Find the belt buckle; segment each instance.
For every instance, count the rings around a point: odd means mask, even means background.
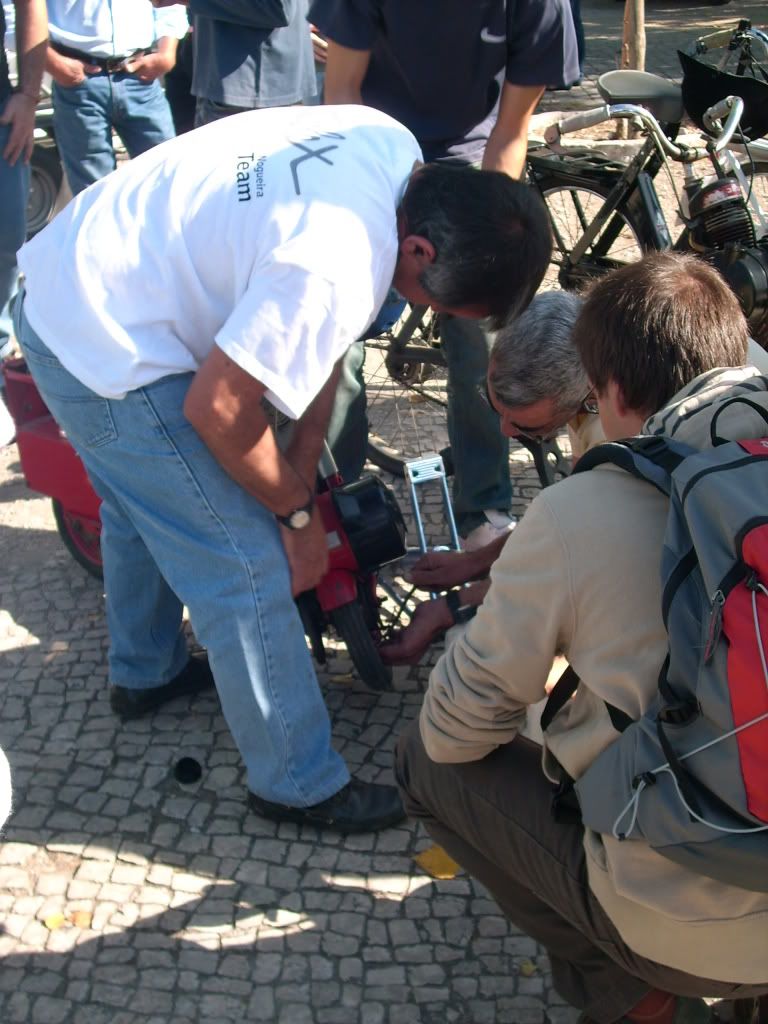
[[[116,74],[125,71],[125,62],[126,58],[122,57],[118,58],[110,57],[112,58],[106,58],[105,63],[105,69],[108,74]]]

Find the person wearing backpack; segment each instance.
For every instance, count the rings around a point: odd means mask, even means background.
[[[768,502],[763,497],[768,441],[768,379],[745,363],[748,331],[737,300],[714,270],[694,257],[657,253],[602,278],[588,294],[572,336],[597,396],[601,423],[609,442],[642,434],[649,458],[622,444],[595,448],[579,464],[619,448],[630,471],[608,464],[574,474],[537,495],[492,568],[490,589],[479,611],[433,669],[418,723],[400,739],[396,770],[406,808],[463,867],[485,885],[512,922],[547,948],[557,991],[596,1024],[625,1020],[673,1024],[707,1022],[712,1013],[702,997],[733,999],[768,994],[768,667],[768,572],[764,575]],[[521,736],[527,708],[545,698],[545,684],[557,654],[566,657],[579,689],[552,709],[542,747]],[[738,587],[706,590],[706,558],[738,550]],[[677,561],[671,524],[704,534],[698,565],[691,545]],[[679,518],[700,483],[717,483],[708,507],[700,502],[695,522]],[[671,476],[692,469],[689,481],[668,499],[669,472],[681,452],[688,456]],[[669,751],[642,768],[637,769],[646,745],[661,736]],[[704,743],[700,734],[720,715],[734,725]],[[748,482],[709,463],[717,459],[755,473]],[[653,468],[659,488],[641,472],[660,451],[667,463]],[[678,829],[680,841],[659,841],[663,829]],[[696,741],[681,753],[680,740],[691,731]],[[732,593],[743,603],[723,616]],[[623,807],[615,802],[621,789],[630,796]],[[588,823],[602,816],[607,824],[598,830]],[[727,443],[742,441],[742,458]],[[689,591],[699,586],[700,607]]]

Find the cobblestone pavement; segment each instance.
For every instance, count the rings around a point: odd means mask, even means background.
[[[11,1024],[214,1024],[252,1020],[288,1024],[543,1024],[572,1024],[576,1016],[554,993],[543,950],[508,924],[481,888],[464,875],[440,880],[427,875],[412,858],[430,843],[412,823],[374,836],[340,838],[297,827],[268,823],[248,813],[240,761],[213,696],[178,702],[149,718],[119,727],[106,702],[106,634],[101,587],[72,561],[56,535],[49,503],[26,490],[14,445],[0,452],[0,740],[10,757],[17,805],[0,846],[0,1021]],[[363,690],[344,651],[334,648],[320,679],[332,719],[335,743],[355,773],[367,779],[389,779],[395,737],[416,714],[435,651],[420,667],[398,674],[393,692],[377,695]],[[649,68],[672,73],[675,43],[741,13],[758,17],[757,3],[725,8],[649,1]],[[583,105],[589,102],[595,74],[613,66],[620,39],[621,5],[611,0],[584,0],[590,80],[570,93],[548,94],[545,106]],[[515,452],[513,465],[517,511],[521,511],[537,487],[524,453]],[[181,756],[194,756],[203,766],[202,780],[189,787],[175,781],[172,768]],[[441,510],[435,496],[426,505],[427,520],[437,525]]]

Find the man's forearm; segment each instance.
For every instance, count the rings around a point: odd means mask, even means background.
[[[324,103],[329,104],[363,104],[361,88],[370,62],[370,52],[354,50],[335,43],[332,39],[328,39],[324,85]]]
[[[156,40],[156,52],[171,62],[171,65],[175,64],[178,46],[178,39],[171,36],[162,36]]]
[[[530,119],[544,90],[542,86],[520,86],[505,81],[502,91],[496,123],[487,143],[482,165],[484,170],[496,170],[504,172],[515,178],[522,177],[525,167]]]
[[[525,168],[528,142],[527,137],[522,138],[505,139],[491,134],[487,143],[482,166],[483,170],[494,170],[503,172],[516,179],[521,179]]]
[[[312,490],[281,452],[261,404],[265,389],[262,384],[244,372],[215,345],[192,381],[184,403],[184,413],[222,468],[241,486],[272,512],[283,516],[306,504]]]
[[[46,6],[44,0],[15,0],[17,52],[19,68],[19,92],[36,101],[39,96],[42,77],[45,67],[47,51],[48,29]]]
[[[257,433],[256,440],[243,443],[243,432],[237,423],[202,426],[190,417],[191,421],[218,462],[235,481],[270,511],[279,515],[286,515],[295,509],[305,505],[314,491],[314,486],[309,486],[279,449],[271,428],[264,417],[263,429]],[[256,422],[264,413],[254,410],[251,422]],[[248,431],[253,437],[252,426]]]

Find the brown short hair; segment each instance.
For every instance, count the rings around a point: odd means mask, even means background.
[[[592,385],[602,394],[610,380],[617,382],[630,409],[649,414],[661,409],[678,391],[699,375],[714,368],[745,364],[749,330],[738,300],[717,271],[702,260],[688,254],[657,253],[612,272],[597,281],[588,293],[572,336]]]

